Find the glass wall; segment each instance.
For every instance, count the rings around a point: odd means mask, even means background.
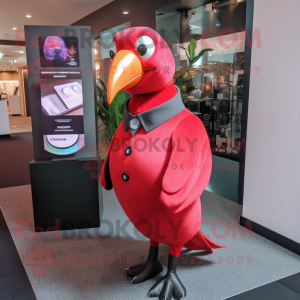
[[[192,78],[180,87],[183,100],[187,108],[202,120],[210,140],[213,157],[213,165],[211,179],[206,189],[216,194],[238,203],[242,204],[242,191],[243,183],[240,179],[244,167],[243,163],[245,147],[245,141],[242,137],[243,95],[244,75],[251,70],[245,70],[245,44],[248,39],[245,32],[246,22],[246,0],[222,0],[209,3],[205,0],[188,1],[177,2],[156,11],[156,29],[166,40],[174,56],[177,68],[174,78],[181,74],[186,74]],[[194,38],[195,56],[205,49],[211,49],[197,60],[192,62],[189,56],[188,46]]]
[[[231,1],[218,1],[191,9],[177,8],[173,13],[166,8],[157,11],[157,30],[166,36],[176,62],[176,66],[184,70],[189,69],[193,77],[187,84],[187,88],[192,91],[187,95],[190,101],[194,101],[196,105],[189,105],[188,108],[200,117],[210,137],[212,152],[216,155],[239,161],[239,154],[245,144],[241,137],[241,131],[243,88],[245,39],[246,1]],[[211,49],[189,67],[188,46],[192,39],[196,39],[196,55],[204,49]],[[180,22],[176,18],[180,18]]]

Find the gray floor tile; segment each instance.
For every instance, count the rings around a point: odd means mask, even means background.
[[[0,208],[0,276],[0,299],[11,300],[11,299],[18,300],[32,300],[36,299],[32,288],[16,248],[7,226],[1,210]]]
[[[55,259],[55,265],[47,266],[43,278],[34,273],[34,265],[23,263],[39,300],[51,300],[55,299],[72,300],[80,299],[91,300],[101,299],[110,300],[120,300],[127,299],[136,300],[149,299],[146,294],[160,276],[138,285],[132,285],[124,272],[124,268],[129,266],[127,259],[128,257],[131,265],[138,264],[146,259],[149,249],[149,239],[136,235],[133,225],[128,219],[117,199],[114,191],[103,191],[104,200],[103,223],[100,229],[85,229],[74,231],[58,232],[58,239],[49,239],[45,233],[38,233],[38,239],[33,238],[31,233],[34,227],[32,205],[31,190],[29,185],[14,188],[0,189],[0,204],[19,251],[23,260],[30,251],[42,247],[50,252]],[[188,291],[185,300],[221,300],[244,292],[297,273],[300,268],[299,256],[283,248],[256,234],[241,236],[238,221],[242,212],[242,206],[206,191],[201,195],[202,203],[202,219],[205,223],[201,227],[202,232],[219,244],[226,245],[228,249],[216,249],[212,254],[202,251],[182,251],[177,273]],[[25,232],[30,238],[16,237],[16,220],[22,220],[28,227]],[[159,258],[166,273],[168,254],[168,247],[160,244]],[[126,224],[126,230],[128,237],[118,230],[122,224]],[[212,225],[220,223],[216,228]],[[70,262],[74,257],[74,263]]]
[[[300,294],[300,273],[293,275],[280,280],[278,281],[283,284],[297,293]]]
[[[246,292],[227,299],[228,300],[298,300],[300,299],[300,295],[290,289],[284,285],[278,282],[274,282],[263,286]]]

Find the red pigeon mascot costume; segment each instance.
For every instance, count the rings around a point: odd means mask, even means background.
[[[201,224],[201,209],[200,196],[210,179],[212,164],[212,159],[209,141],[206,131],[200,120],[184,107],[179,90],[173,83],[175,64],[171,51],[165,41],[155,30],[145,27],[134,27],[118,33],[114,37],[117,53],[110,51],[111,62],[108,83],[108,103],[110,104],[117,93],[123,90],[133,95],[124,107],[125,118],[118,128],[111,142],[107,156],[103,165],[100,179],[103,187],[108,190],[114,188],[117,198],[128,217],[139,231],[151,240],[148,259],[145,263],[126,269],[127,276],[132,278],[132,284],[141,283],[159,274],[163,269],[158,259],[158,248],[160,243],[169,245],[168,273],[150,289],[148,296],[163,299],[179,299],[186,296],[186,289],[175,272],[182,246],[194,250],[204,250],[212,252],[213,248],[224,247],[216,244],[203,235],[199,229]]]

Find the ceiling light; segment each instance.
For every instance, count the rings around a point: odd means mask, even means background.
[[[129,14],[129,12],[125,10],[124,12],[123,10],[123,14]]]
[[[11,29],[16,30],[18,29],[14,27],[14,28]]]
[[[27,18],[31,18],[31,15],[26,15]]]
[[[217,23],[216,26],[220,26],[222,24]]]
[[[11,51],[17,53],[24,54],[24,51]]]

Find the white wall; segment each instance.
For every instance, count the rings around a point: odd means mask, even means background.
[[[8,114],[8,110],[7,101],[0,101],[0,135],[8,135],[10,134],[9,119]]]
[[[252,50],[252,70],[250,84],[246,162],[244,197],[243,216],[263,226],[295,241],[300,243],[300,94],[300,40],[299,36],[300,20],[300,0],[289,0],[282,2],[267,0],[256,0],[254,8],[254,19],[253,28],[260,28],[262,40],[262,49],[257,49],[256,43]],[[261,67],[260,74],[256,72],[255,67]]]

